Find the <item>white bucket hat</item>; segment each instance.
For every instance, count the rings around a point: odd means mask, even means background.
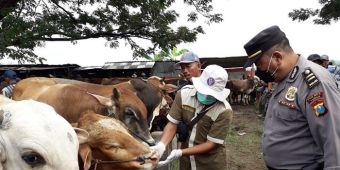
[[[223,101],[227,99],[228,95],[230,94],[230,90],[226,88],[225,88],[228,78],[228,74],[226,70],[221,67],[217,65],[210,65],[205,68],[200,77],[192,77],[192,80],[193,84],[197,91],[201,93],[206,95],[210,95],[214,97],[218,100],[223,102]]]

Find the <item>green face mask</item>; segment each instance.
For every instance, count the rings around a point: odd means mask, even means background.
[[[209,105],[214,103],[215,101],[216,103],[216,100],[213,96],[201,94],[202,93],[197,92],[196,96],[198,101],[202,104],[205,105]]]

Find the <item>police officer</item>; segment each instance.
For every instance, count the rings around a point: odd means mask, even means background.
[[[339,112],[340,108],[340,92],[336,85],[335,81],[327,70],[299,55],[293,51],[285,34],[278,26],[272,26],[265,29],[259,33],[243,46],[248,55],[248,59],[244,67],[247,67],[255,63],[259,72],[256,74],[266,82],[275,81],[277,85],[272,94],[269,103],[264,123],[264,132],[262,140],[262,147],[264,160],[269,170],[305,170],[340,169],[340,116]]]

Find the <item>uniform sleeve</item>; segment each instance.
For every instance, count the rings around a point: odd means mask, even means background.
[[[308,123],[313,137],[318,146],[323,149],[325,165],[325,169],[338,169],[340,166],[340,94],[339,89],[335,86],[333,81],[324,81],[313,88],[309,90],[309,92],[306,96],[305,105],[305,112]]]
[[[223,144],[226,137],[231,124],[232,116],[232,110],[228,109],[218,115],[216,119],[213,123],[211,128],[209,131],[207,139],[212,142],[220,144]]]
[[[178,124],[181,120],[182,122],[182,116],[181,114],[182,110],[181,106],[182,104],[181,95],[181,91],[178,91],[176,94],[175,99],[171,107],[167,116],[168,120],[172,122],[173,123]]]

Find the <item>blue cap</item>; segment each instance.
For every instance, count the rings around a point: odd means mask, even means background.
[[[16,79],[17,77],[17,75],[15,71],[11,70],[6,70],[2,75],[3,79],[4,78]]]
[[[192,52],[188,52],[184,53],[181,57],[180,61],[177,63],[175,64],[177,65],[183,63],[188,64],[186,63],[191,63],[196,62],[200,63],[199,57],[194,53]]]

